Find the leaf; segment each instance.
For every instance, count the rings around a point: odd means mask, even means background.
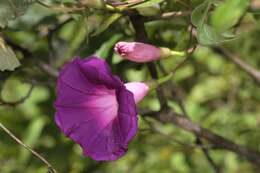
[[[205,1],[194,9],[191,15],[191,21],[194,26],[198,27],[204,23],[205,21],[205,19],[207,15],[207,13],[212,2],[210,1],[212,0],[205,0]]]
[[[8,21],[14,19],[14,18],[23,15],[26,10],[29,6],[30,5],[35,1],[33,0],[1,0],[0,3],[0,27],[4,28],[8,23]]]
[[[101,47],[95,52],[95,54],[101,57],[108,57],[110,52],[112,52],[110,51],[114,49],[113,48],[116,42],[119,41],[119,40],[122,36],[122,34],[116,34],[112,36],[111,37],[108,41],[104,42],[103,43]]]
[[[129,8],[135,9],[133,8],[140,8],[154,6],[152,5],[158,4],[164,1],[165,0],[146,0],[148,1],[144,1],[140,3],[138,3],[137,5],[133,5]]]
[[[0,70],[2,71],[6,70],[13,71],[16,67],[20,66],[20,63],[12,49],[6,45],[5,45],[4,41],[0,38]]]
[[[207,19],[208,12],[211,5],[213,3],[217,4],[219,2],[217,1],[211,0],[207,0],[205,1],[193,10],[191,17],[191,22],[192,20],[193,25],[197,27],[197,34],[198,42],[203,45],[208,45],[217,44],[228,41],[234,38],[234,35],[232,35],[224,29],[222,32],[218,32],[215,28],[207,24],[206,17]]]
[[[99,28],[100,29],[98,29],[90,36],[94,36],[98,35],[104,31],[114,22],[122,16],[122,14],[116,13],[112,15],[107,19],[103,22]]]
[[[218,44],[224,42],[229,41],[234,38],[234,36],[230,34],[224,33],[219,33],[212,27],[206,24],[204,24],[197,29],[198,35],[198,42],[203,45],[207,45]]]
[[[224,31],[227,29],[228,29],[236,24],[242,15],[243,15],[249,4],[247,0],[226,0],[225,2],[220,5],[213,11],[212,16],[212,22],[211,20],[212,25],[216,30],[220,31]]]

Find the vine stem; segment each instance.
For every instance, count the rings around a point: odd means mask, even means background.
[[[173,77],[176,71],[181,67],[187,62],[188,57],[187,57],[182,61],[173,69],[167,74],[166,74],[162,77],[155,80],[148,81],[146,82],[150,89],[151,90],[155,89],[159,86],[165,83],[166,82],[170,81]]]
[[[49,162],[42,156],[34,150],[27,145],[25,144],[19,139],[7,128],[0,122],[0,128],[3,129],[4,133],[5,132],[14,140],[20,145],[24,148],[30,152],[41,161],[48,167],[49,171],[49,172],[53,173],[57,173],[57,172]]]

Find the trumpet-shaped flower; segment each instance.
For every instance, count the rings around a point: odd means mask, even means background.
[[[122,81],[116,76],[112,74],[109,67],[104,60],[94,56],[84,59],[76,58],[64,66],[59,75],[57,86],[57,98],[55,104],[56,111],[55,118],[56,123],[63,133],[81,146],[83,150],[84,155],[98,161],[109,160],[116,160],[125,154],[128,148],[128,144],[137,133],[137,111],[134,96],[135,91],[129,91]]]

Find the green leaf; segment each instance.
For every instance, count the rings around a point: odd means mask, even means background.
[[[116,13],[112,15],[107,19],[103,22],[99,28],[100,29],[98,29],[90,36],[94,36],[98,35],[104,31],[114,22],[122,16],[122,14]]]
[[[112,36],[111,37],[108,41],[104,42],[100,48],[95,52],[95,54],[101,57],[108,57],[111,50],[113,50],[113,48],[116,42],[119,41],[119,40],[122,36],[122,34],[116,34]]]
[[[198,37],[198,42],[203,45],[210,45],[217,44],[228,41],[234,38],[235,37],[229,34],[223,33],[219,33],[212,27],[206,24],[204,24],[197,29],[198,34],[197,39]]]
[[[0,38],[0,69],[1,71],[8,70],[13,71],[16,67],[20,66],[20,63],[12,49],[6,45],[5,45],[4,41]]]
[[[33,0],[1,0],[0,3],[0,27],[4,28],[8,23],[9,20],[14,19],[14,18],[23,15],[26,10],[29,6],[30,5],[35,1]]]
[[[207,15],[207,13],[212,2],[211,0],[205,0],[205,1],[194,9],[191,15],[191,21],[194,26],[198,27],[204,23],[205,21],[205,19]]]
[[[220,32],[213,27],[207,24],[207,18],[209,9],[212,4],[213,3],[217,4],[219,2],[217,1],[211,0],[207,0],[205,1],[193,10],[191,17],[191,22],[192,20],[193,25],[197,27],[197,34],[198,42],[203,45],[207,45],[218,44],[227,41],[234,38],[234,35],[232,35],[229,33],[228,33],[226,29],[221,32]],[[221,20],[221,19],[222,18],[218,19]]]
[[[243,15],[249,4],[247,0],[226,0],[225,2],[220,5],[213,11],[212,16],[212,22],[211,20],[212,25],[216,30],[220,31],[224,31],[235,25],[238,21],[242,15]]]
[[[164,1],[165,0],[146,0],[148,1],[144,1],[140,3],[136,4],[138,5],[133,5],[129,8],[134,8],[132,9],[136,8],[140,8],[154,6],[152,5],[158,4]]]

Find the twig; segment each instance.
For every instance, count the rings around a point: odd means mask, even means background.
[[[147,129],[154,133],[156,133],[167,138],[168,139],[170,139],[177,144],[193,149],[198,148],[202,148],[207,149],[211,147],[209,146],[204,146],[202,143],[201,145],[187,144],[175,138],[173,138],[173,136],[169,134],[166,134],[161,131],[157,128],[156,128],[154,124],[147,119],[145,118],[147,117],[143,117],[144,121],[150,126],[150,129]]]
[[[191,132],[195,134],[201,138],[203,138],[209,141],[214,145],[214,149],[225,149],[233,152],[236,153],[241,156],[246,158],[251,162],[257,165],[260,165],[260,152],[255,150],[249,149],[247,147],[239,145],[230,140],[223,137],[207,129],[202,127],[198,124],[193,122],[187,117],[183,115],[178,114],[172,111],[170,112],[149,112],[149,114],[145,114],[144,116],[148,116],[157,120],[163,123],[171,123],[183,129],[184,130]]]
[[[220,171],[220,167],[216,164],[211,156],[210,157],[209,150],[206,148],[201,148],[202,151],[204,155],[208,161],[209,163],[216,173],[219,173]],[[182,112],[185,117],[189,117],[184,104],[183,101],[183,100],[180,96],[178,92],[175,92],[178,94],[176,94],[178,99],[177,100],[178,103]],[[196,136],[196,144],[199,145],[203,145],[203,142],[197,134]]]
[[[165,95],[162,87],[160,86],[159,85],[156,89],[157,96],[160,104],[160,108],[161,110],[166,109],[168,108],[166,96]],[[150,73],[152,78],[154,79],[158,79],[158,76],[155,64],[153,63],[148,63],[147,66],[148,64],[148,69]]]
[[[54,58],[53,57],[55,54],[55,49],[53,43],[53,41],[55,33],[65,25],[70,22],[74,20],[71,18],[69,18],[64,21],[58,24],[53,28],[49,30],[47,37],[48,41],[48,45],[50,54],[50,58]]]
[[[50,65],[42,61],[39,61],[37,64],[41,69],[42,70],[50,76],[54,78],[57,78],[59,73],[58,70],[54,68]]]
[[[33,90],[34,86],[33,84],[32,84],[29,90],[26,95],[19,100],[14,102],[4,101],[1,97],[0,100],[0,105],[17,106],[16,105],[22,104],[25,100],[29,98]]]
[[[14,3],[12,2],[14,1],[8,0],[9,5],[10,5],[12,10],[16,17],[17,15],[18,17],[17,9]]]
[[[50,76],[56,78],[57,78],[58,74],[58,70],[54,68],[50,65],[44,62],[45,61],[38,60],[36,63],[37,66],[46,73]],[[23,55],[24,57],[28,58],[32,58],[34,57],[31,51],[30,50],[23,47],[17,44],[11,40],[7,38],[5,38],[5,40],[9,46],[10,45],[13,49],[20,51]]]
[[[184,2],[181,0],[176,0],[176,2],[188,8],[189,8],[189,5]]]
[[[216,164],[210,155],[209,150],[205,148],[201,148],[202,151],[204,155],[208,161],[209,163],[215,171],[216,173],[220,173],[221,172],[221,168]],[[203,145],[203,143],[199,137],[197,137],[196,140],[197,145]]]
[[[57,173],[57,172],[51,164],[42,156],[34,150],[25,144],[19,139],[8,129],[0,122],[0,128],[1,128],[14,140],[20,145],[24,148],[30,152],[41,161],[48,167],[48,171],[51,173]]]
[[[191,11],[176,11],[172,12],[169,12],[163,13],[159,15],[155,16],[147,17],[147,21],[160,20],[166,20],[179,17],[186,17],[190,15],[191,13]]]
[[[144,21],[145,19],[139,16],[133,15],[129,17],[131,18],[130,19],[136,32],[136,37],[137,41],[146,42],[147,42],[147,35],[144,26]],[[161,110],[167,110],[168,108],[166,97],[165,97],[162,89],[161,88],[157,88],[157,94],[159,101],[161,105]],[[187,52],[187,56],[181,63],[177,65],[177,67],[172,70],[171,73],[175,73],[179,68],[183,66],[189,57],[193,52],[196,48],[196,45],[190,49],[188,48],[186,52]],[[152,63],[148,63],[148,68],[152,77],[152,78],[157,79],[158,77],[158,76],[155,65]],[[191,44],[193,36],[192,33],[193,28],[191,28],[190,35],[189,45]],[[214,162],[213,161],[210,157],[208,153],[206,153],[205,153],[207,158],[207,159],[211,159],[209,161],[212,165]],[[214,163],[214,166],[213,164],[214,170],[217,166]],[[202,150],[205,152],[206,151],[207,152],[207,149]]]
[[[168,12],[161,14],[161,18],[166,19],[168,19],[174,17],[185,17],[190,15],[191,13],[191,11],[177,11],[175,12]]]
[[[40,0],[36,0],[37,3],[47,8],[51,8],[51,6],[45,3]]]
[[[180,93],[175,85],[172,81],[168,81],[168,83],[170,86],[171,93],[173,97],[177,102],[182,112],[182,115],[188,118],[189,117],[184,104],[183,99]],[[201,146],[202,151],[209,163],[215,171],[217,173],[221,172],[220,171],[220,168],[216,165],[214,161],[211,157],[209,153],[208,148],[202,147]],[[203,143],[201,139],[197,136],[196,137],[196,144],[200,146],[201,145],[203,145]],[[167,73],[163,66],[159,63],[159,67],[164,75],[168,74]],[[178,67],[182,66],[184,62],[188,57],[186,57],[186,59],[179,64],[173,71],[175,71],[179,68]]]
[[[241,69],[245,71],[247,73],[259,84],[260,84],[260,71],[254,68],[254,67],[247,63],[242,60],[239,56],[234,54],[223,48],[219,47],[212,47],[213,51],[223,56],[234,63],[235,64]]]

